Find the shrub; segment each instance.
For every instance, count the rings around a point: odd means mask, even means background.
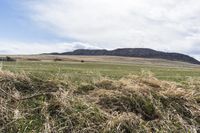
[[[8,61],[13,62],[17,60],[11,57],[7,56],[5,57],[1,57],[0,60],[3,61]]]
[[[55,62],[59,61],[63,61],[63,59],[57,58],[54,59]]]

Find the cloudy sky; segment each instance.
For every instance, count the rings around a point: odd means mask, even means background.
[[[95,48],[112,49],[126,47],[136,48],[142,47],[171,52],[178,52],[185,53],[200,59],[200,0],[0,0],[0,54],[28,54],[48,52],[60,52],[69,51],[80,48],[86,48],[97,49]]]

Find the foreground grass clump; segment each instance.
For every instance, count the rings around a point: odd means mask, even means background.
[[[102,79],[98,81],[94,81],[77,85],[68,81],[50,80],[42,80],[36,77],[24,74],[15,74],[8,72],[0,72],[0,132],[5,133],[30,133],[34,132],[55,133],[63,133],[67,132],[72,133],[89,133],[87,132],[96,133],[102,132],[105,133],[121,133],[144,132],[200,132],[200,94],[199,90],[200,86],[200,81],[197,79],[190,79],[182,84],[173,83],[159,80],[148,74],[139,76],[129,76],[119,79],[121,80]]]

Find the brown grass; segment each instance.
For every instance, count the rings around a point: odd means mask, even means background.
[[[158,80],[151,74],[146,72],[138,76],[131,75],[118,80],[114,80],[102,78],[102,80],[91,83],[83,83],[80,85],[76,85],[67,81],[60,81],[50,80],[46,81],[26,74],[15,74],[8,72],[0,72],[0,132],[5,133],[30,133],[34,132],[53,133],[91,133],[97,133],[101,132],[108,133],[113,132],[113,133],[156,132],[200,132],[200,94],[199,90],[200,84],[199,80],[188,79],[191,81],[180,84]]]

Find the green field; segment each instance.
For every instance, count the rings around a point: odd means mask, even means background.
[[[2,62],[0,74],[0,133],[166,133],[171,132],[192,133],[196,133],[200,132],[200,68],[195,65],[173,62],[169,62],[157,60],[144,61],[139,59],[136,61],[126,61],[122,60],[112,61],[86,61],[82,63],[79,61],[62,61],[56,62],[52,60],[31,61],[19,60],[16,62]]]
[[[4,61],[2,70],[8,70],[14,72],[27,72],[31,74],[37,75],[44,78],[51,77],[62,78],[67,77],[73,80],[86,80],[92,78],[99,77],[99,76],[112,78],[113,79],[118,79],[125,76],[126,75],[137,75],[141,74],[142,71],[148,71],[153,73],[155,77],[159,79],[173,81],[184,81],[189,78],[192,77],[200,77],[200,67],[174,67],[168,66],[148,65],[124,63],[115,63],[93,62],[87,62],[83,63],[77,62],[63,62],[43,61],[39,62],[23,61],[19,61],[17,62],[5,62]]]

